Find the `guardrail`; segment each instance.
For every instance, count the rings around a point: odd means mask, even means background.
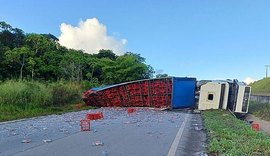
[[[270,95],[251,95],[250,97],[250,101],[254,101],[262,103],[270,103]]]

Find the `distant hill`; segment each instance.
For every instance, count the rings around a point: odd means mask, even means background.
[[[252,94],[269,94],[270,96],[270,78],[263,78],[263,79],[256,81],[253,83],[249,85],[252,87],[251,91],[252,89]]]

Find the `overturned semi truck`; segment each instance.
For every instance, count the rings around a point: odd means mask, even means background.
[[[165,77],[167,78],[149,79],[139,80],[96,88],[92,88],[83,93],[82,98],[87,105],[101,107],[146,107],[167,108],[171,109],[190,108],[197,108],[195,103],[196,99],[196,89],[199,93],[198,100],[198,110],[217,109],[229,109],[235,113],[247,113],[248,111],[249,101],[251,88],[245,84],[236,80],[214,81],[196,81],[196,78],[180,77]]]

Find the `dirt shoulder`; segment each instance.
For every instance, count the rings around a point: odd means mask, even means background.
[[[251,114],[248,114],[246,118],[246,121],[253,121],[253,123],[258,123],[260,127],[260,130],[265,132],[269,134],[270,134],[270,121],[263,120]]]

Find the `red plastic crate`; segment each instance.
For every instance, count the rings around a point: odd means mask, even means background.
[[[96,114],[98,114],[100,119],[103,119],[104,115],[103,117],[103,112],[99,112]]]
[[[143,96],[144,106],[149,107],[150,107],[150,99],[148,95],[145,95]]]
[[[128,114],[134,113],[136,110],[135,108],[128,108],[127,110]]]
[[[252,123],[251,126],[254,131],[259,131],[260,129],[260,128],[259,124],[256,123]]]
[[[81,121],[80,119],[80,123],[81,131],[90,131],[90,120],[86,119],[82,119]]]
[[[87,115],[86,113],[86,119],[90,120],[94,120],[95,116],[94,118],[94,114],[92,114],[88,113]]]
[[[111,104],[109,105],[112,107],[121,107],[121,101],[120,97],[116,97],[112,99],[110,99]]]
[[[96,120],[104,118],[103,117],[103,113],[102,112],[99,112],[95,113],[90,113],[86,114],[86,119],[91,120]]]
[[[148,95],[148,87],[147,86],[143,86],[142,89],[142,94],[144,95]]]

